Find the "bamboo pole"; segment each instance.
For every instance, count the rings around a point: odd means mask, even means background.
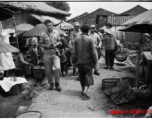
[[[13,15],[13,22],[15,30],[15,33],[17,33],[16,24],[15,17]],[[16,36],[17,44],[18,49],[19,49],[18,36]]]
[[[138,56],[138,60],[137,67],[136,80],[136,88],[138,88],[139,74],[140,76],[139,72],[140,68],[140,64],[141,52],[141,46],[142,36],[142,32],[141,34],[141,39],[139,41]]]

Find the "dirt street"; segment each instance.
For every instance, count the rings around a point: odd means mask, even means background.
[[[128,105],[121,105],[119,106],[114,103],[108,96],[106,96],[101,88],[101,80],[105,78],[117,77],[119,78],[120,77],[133,76],[133,74],[118,70],[119,69],[118,68],[115,64],[115,69],[117,69],[117,70],[107,70],[102,68],[106,65],[104,65],[104,58],[100,59],[100,76],[94,76],[95,80],[95,85],[90,88],[89,95],[92,98],[88,101],[84,100],[82,100],[81,95],[81,89],[79,81],[77,81],[76,77],[72,77],[72,70],[69,70],[69,73],[67,77],[63,77],[61,78],[62,92],[57,92],[56,90],[50,91],[46,88],[39,91],[39,96],[33,100],[33,102],[29,109],[30,110],[36,110],[42,112],[42,117],[45,118],[66,118],[93,118],[97,118],[102,117],[106,118],[117,117],[136,117],[135,115],[127,114],[110,114],[110,109],[121,109],[125,111],[127,109],[133,109],[133,106],[126,104]]]

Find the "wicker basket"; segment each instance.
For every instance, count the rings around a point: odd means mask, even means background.
[[[116,60],[120,62],[122,62],[126,61],[127,57],[127,51],[123,49],[124,50],[118,51],[116,53]]]
[[[116,59],[117,61],[122,62],[126,61],[127,57],[127,54],[122,54],[118,53],[120,54],[116,54]]]
[[[102,82],[102,88],[103,90],[110,87],[116,87],[118,82],[120,82],[120,79],[118,78],[105,78],[107,79],[103,79]]]
[[[146,89],[147,85],[144,85],[140,87],[137,89],[133,89],[133,90],[138,98],[145,98],[145,99],[150,97],[152,92],[150,89],[151,87],[151,83],[148,89]]]

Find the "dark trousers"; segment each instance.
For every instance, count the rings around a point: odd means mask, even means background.
[[[114,50],[106,50],[105,55],[105,59],[107,67],[108,66],[113,66],[114,64],[114,57],[115,55]]]
[[[93,85],[89,83],[93,83],[93,79],[92,78],[88,79],[91,81],[86,80],[86,75],[91,74],[92,74],[93,65],[91,64],[78,64],[78,69],[79,75],[80,83],[82,87],[87,86]]]

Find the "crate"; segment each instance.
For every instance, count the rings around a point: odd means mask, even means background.
[[[44,72],[44,67],[42,66],[34,66],[33,69],[33,74],[35,79],[42,80],[44,78],[45,70]]]
[[[105,78],[107,79],[102,79],[102,88],[103,90],[110,87],[116,87],[118,82],[120,82],[120,79],[118,78]]]

